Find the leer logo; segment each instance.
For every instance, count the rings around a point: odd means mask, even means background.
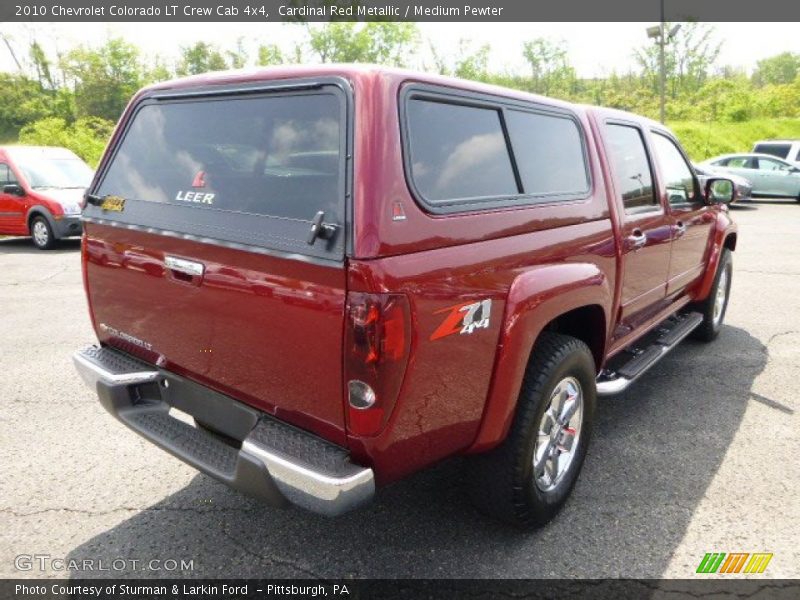
[[[743,572],[744,573],[763,573],[774,555],[770,553],[706,553],[697,568],[696,572],[704,574],[730,574]]]

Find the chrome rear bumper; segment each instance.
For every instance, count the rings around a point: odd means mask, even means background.
[[[76,368],[89,387],[96,391],[102,405],[121,422],[158,446],[201,471],[236,489],[276,506],[292,504],[317,513],[332,516],[339,515],[367,502],[375,493],[373,470],[351,463],[346,450],[173,373],[149,365],[117,350],[92,346],[73,355]],[[170,414],[172,408],[182,410],[215,431],[196,427]]]

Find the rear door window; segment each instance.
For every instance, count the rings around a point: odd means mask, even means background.
[[[554,196],[565,195],[573,197],[588,193],[589,188],[589,180],[581,136],[576,122],[570,118],[547,114],[507,110],[506,115],[510,139],[522,182],[524,193],[541,196]]]
[[[498,109],[470,106],[413,98],[408,104],[407,115],[408,122],[411,176],[418,192],[424,200],[434,206],[462,202],[469,199],[492,198],[515,195],[519,193]]]
[[[326,257],[342,257],[344,245],[345,145],[345,96],[332,86],[330,91],[288,94],[217,96],[200,99],[147,100],[137,111],[94,194],[117,196],[125,200],[122,212],[107,213],[94,206],[86,215],[219,240]],[[305,242],[315,214],[324,211],[324,222],[337,225],[337,233],[330,242],[319,240],[311,247]]]

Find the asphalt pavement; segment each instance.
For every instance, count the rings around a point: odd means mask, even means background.
[[[800,399],[794,387],[800,379],[800,204],[793,201],[760,201],[731,210],[741,229],[734,264],[732,296],[723,332],[712,345],[686,341],[622,396],[600,400],[590,453],[570,502],[553,523],[538,531],[522,533],[483,517],[467,502],[461,459],[453,460],[383,489],[370,506],[333,520],[298,511],[267,508],[200,474],[145,441],[106,414],[72,368],[71,352],[94,342],[81,281],[79,243],[73,240],[50,252],[37,251],[26,238],[0,239],[0,577],[190,576],[195,577],[432,577],[485,578],[587,577],[692,578],[705,552],[770,552],[774,555],[763,577],[800,578]]]

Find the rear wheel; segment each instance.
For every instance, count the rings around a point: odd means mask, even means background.
[[[54,247],[56,241],[51,228],[49,224],[45,218],[41,216],[36,216],[31,222],[30,231],[33,242],[36,247],[42,250],[50,249]]]
[[[707,298],[697,307],[703,316],[703,322],[692,332],[692,337],[700,341],[709,342],[715,340],[722,327],[728,303],[732,278],[732,254],[726,247],[722,252],[712,288]]]
[[[564,505],[577,479],[589,444],[595,404],[595,364],[589,348],[580,340],[561,334],[544,332],[536,344],[523,383],[516,414],[507,438],[501,446],[491,452],[472,458],[471,471],[472,497],[479,509],[492,516],[520,527],[535,527],[543,525],[553,518]]]

